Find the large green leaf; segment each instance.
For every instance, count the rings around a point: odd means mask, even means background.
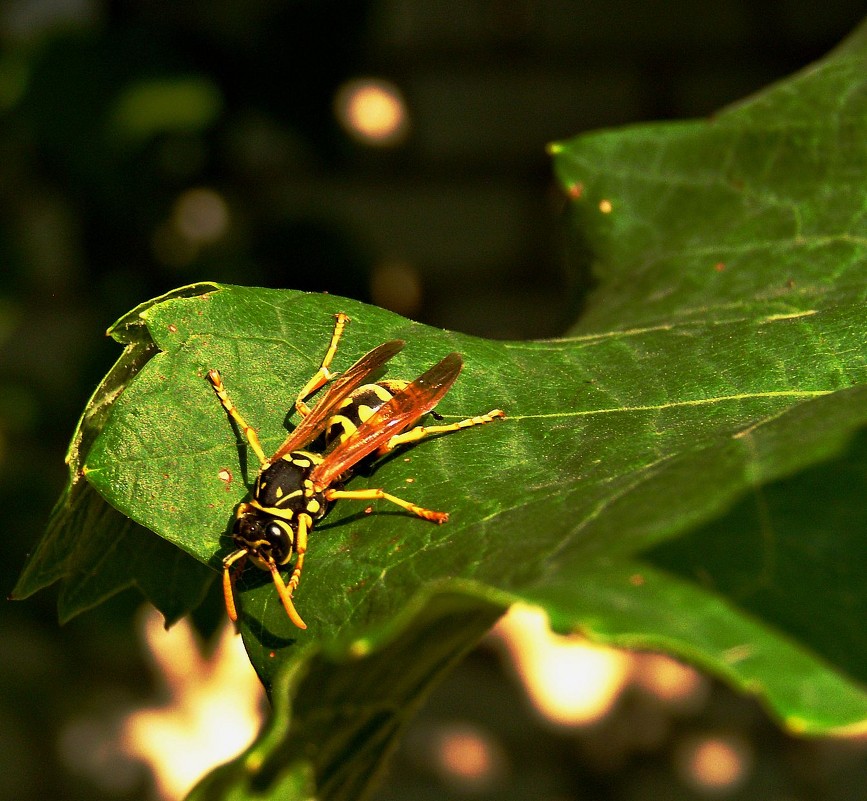
[[[522,600],[544,606],[556,628],[631,647],[662,649],[688,659],[758,696],[794,731],[831,733],[863,729],[867,713],[867,648],[861,629],[867,614],[867,492],[867,322],[864,303],[867,290],[867,27],[824,61],[709,121],[645,126],[585,136],[553,147],[556,169],[572,200],[576,237],[599,282],[579,322],[566,339],[524,343],[490,342],[421,326],[379,309],[329,296],[223,286],[200,287],[144,305],[132,316],[150,345],[139,370],[117,390],[76,475],[120,512],[214,569],[232,546],[225,533],[256,472],[252,459],[203,376],[218,367],[232,396],[269,450],[283,439],[294,394],[320,363],[337,310],[353,318],[333,365],[338,370],[383,340],[400,337],[409,344],[391,363],[389,376],[414,377],[451,349],[464,353],[466,370],[438,409],[449,421],[502,406],[508,419],[418,445],[353,479],[350,487],[378,486],[453,517],[441,528],[377,504],[374,515],[345,500],[314,531],[296,604],[310,627],[302,633],[287,620],[265,573],[249,567],[239,582],[244,642],[275,703],[271,725],[247,755],[220,770],[194,792],[195,798],[317,792],[331,798],[355,798],[380,763],[407,714],[442,672],[511,601]],[[67,573],[63,554],[86,547],[57,533],[35,558],[43,583]],[[100,552],[98,525],[75,530]],[[192,580],[182,606],[191,604],[199,580]],[[155,570],[166,569],[167,555],[154,553]]]

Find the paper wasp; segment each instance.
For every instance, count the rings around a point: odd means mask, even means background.
[[[234,582],[248,557],[261,569],[269,571],[281,601],[291,621],[300,628],[307,628],[291,600],[301,578],[310,532],[335,501],[343,499],[368,501],[386,500],[419,517],[440,524],[448,520],[448,513],[426,509],[378,489],[345,490],[341,486],[359,462],[372,454],[381,456],[397,447],[488,422],[505,415],[501,409],[449,424],[428,426],[418,425],[422,417],[432,411],[457,379],[463,364],[460,353],[451,353],[413,381],[389,380],[365,383],[406,345],[402,340],[391,340],[371,350],[341,374],[329,369],[349,318],[341,312],[337,316],[330,343],[320,367],[298,394],[294,405],[302,419],[271,457],[266,457],[255,430],[247,423],[229,397],[217,369],[206,374],[226,412],[238,426],[261,465],[249,500],[238,505],[231,536],[237,549],[223,559],[223,588],[227,612],[232,621],[237,621]],[[288,582],[284,582],[278,568],[289,563],[294,555],[296,559]],[[323,396],[310,408],[305,401],[327,383]]]

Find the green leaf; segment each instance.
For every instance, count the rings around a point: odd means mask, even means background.
[[[165,616],[168,625],[199,605],[214,577],[211,571],[120,513],[83,480],[83,465],[93,443],[105,426],[115,402],[127,385],[158,351],[140,315],[151,305],[175,297],[197,295],[213,284],[199,284],[177,290],[138,307],[119,320],[107,333],[126,346],[123,354],[93,394],[78,424],[66,457],[69,473],[68,484],[52,513],[45,535],[29,559],[10,597],[22,599],[62,578],[64,583],[59,599],[59,618],[64,622],[128,587],[137,585],[146,596]]]
[[[99,492],[115,509],[215,570],[233,547],[225,532],[255,477],[256,464],[204,378],[217,367],[241,413],[258,429],[266,451],[276,449],[293,423],[294,395],[319,366],[338,310],[353,318],[332,365],[338,371],[382,341],[402,337],[409,345],[390,363],[388,376],[412,379],[452,349],[464,353],[465,371],[437,409],[450,421],[502,407],[508,419],[415,445],[349,482],[350,488],[381,487],[423,506],[452,514],[441,528],[380,504],[364,515],[363,505],[341,500],[311,535],[304,577],[294,599],[309,628],[302,633],[288,622],[267,575],[250,566],[238,581],[244,643],[275,704],[270,726],[248,753],[201,784],[192,797],[273,797],[277,785],[294,796],[355,798],[378,768],[411,708],[500,611],[517,599],[542,605],[559,631],[581,631],[599,641],[678,654],[756,695],[792,730],[817,734],[863,730],[867,716],[867,647],[860,630],[867,615],[867,492],[867,367],[865,303],[867,148],[867,26],[827,59],[708,121],[644,126],[584,136],[552,147],[558,174],[570,197],[577,242],[599,282],[580,321],[565,339],[524,343],[491,342],[417,325],[385,311],[331,296],[225,286],[199,287],[142,306],[131,319],[148,355],[121,383],[74,480]],[[77,548],[57,531],[40,550],[42,583],[69,571],[51,564]]]
[[[266,452],[279,446],[295,392],[318,367],[338,308],[353,318],[338,355],[345,366],[379,341],[400,337],[411,343],[394,361],[389,375],[415,375],[452,348],[463,352],[468,368],[439,408],[448,421],[503,406],[509,419],[419,445],[350,484],[386,487],[420,504],[451,511],[451,522],[440,528],[385,508],[370,516],[342,501],[313,534],[297,603],[310,628],[302,634],[287,620],[265,573],[249,568],[240,583],[245,635],[253,662],[268,685],[282,664],[313,642],[339,642],[367,653],[412,624],[404,616],[426,592],[461,589],[490,604],[524,599],[543,605],[561,630],[580,628],[598,639],[640,647],[662,647],[700,662],[745,687],[758,688],[790,726],[813,730],[855,725],[867,707],[854,679],[864,680],[862,654],[834,646],[825,626],[811,633],[797,626],[806,586],[838,580],[841,556],[855,569],[842,598],[820,614],[857,613],[865,600],[857,578],[860,553],[851,537],[807,547],[799,532],[778,532],[770,499],[782,481],[823,460],[836,472],[860,456],[850,437],[867,419],[862,323],[856,309],[840,302],[807,316],[739,318],[707,325],[700,333],[664,327],[536,343],[493,343],[423,328],[387,312],[327,296],[227,287],[204,295],[167,300],[148,308],[144,316],[159,350],[115,403],[111,419],[87,458],[86,477],[118,509],[215,568],[233,546],[224,535],[256,472],[204,376],[216,365],[244,416],[258,425]],[[719,541],[718,534],[695,534],[715,519],[737,549],[696,548],[693,539]],[[753,528],[731,531],[724,520],[737,504],[755,509]],[[766,583],[784,601],[767,609],[760,590]],[[762,331],[762,348],[749,359],[744,343]],[[771,668],[782,652],[798,678]],[[812,697],[802,683],[819,676],[824,693]],[[801,569],[782,571],[777,566],[794,561]],[[823,659],[836,670],[819,670]]]

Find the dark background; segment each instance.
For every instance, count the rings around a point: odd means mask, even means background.
[[[864,3],[727,0],[712,2],[384,0],[380,2],[98,2],[94,0],[5,0],[0,6],[0,495],[4,519],[3,588],[7,594],[64,483],[64,448],[89,394],[120,352],[102,333],[131,306],[177,286],[201,280],[325,291],[390,306],[423,322],[485,336],[518,338],[556,335],[571,320],[583,266],[570,261],[545,144],[586,130],[643,121],[706,115],[821,57],[858,23]],[[754,775],[762,777],[762,798],[847,799],[857,761],[788,740],[751,704],[716,688],[709,703],[649,753],[625,756],[615,769],[582,756],[574,733],[547,731],[528,715],[513,682],[500,674],[495,653],[482,648],[437,696],[426,718],[484,717],[494,728],[520,714],[522,736],[502,746],[523,779],[480,794],[444,785],[417,759],[400,754],[381,798],[458,797],[521,797],[536,776],[549,798],[640,798],[702,798],[678,783],[668,760],[680,730],[735,709],[729,724],[756,747]],[[60,759],[60,740],[70,721],[97,708],[110,715],[116,699],[149,699],[152,685],[129,620],[141,599],[131,591],[59,629],[51,590],[24,602],[4,604],[0,621],[0,799],[146,798],[149,792],[146,774],[112,792]],[[391,80],[403,93],[410,118],[407,137],[390,148],[357,143],[334,117],[334,96],[347,80],[368,76]],[[226,224],[212,241],[185,241],[175,226],[180,200],[201,187],[223,202]],[[500,687],[501,710],[453,701],[479,698],[474,685]],[[176,100],[149,105],[136,92],[144,86],[159,86]],[[208,632],[220,608],[212,598],[199,623]],[[756,785],[725,797],[758,797]]]

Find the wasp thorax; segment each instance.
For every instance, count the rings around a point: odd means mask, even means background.
[[[247,513],[237,518],[233,530],[233,538],[237,545],[247,550],[254,561],[272,561],[277,564],[283,564],[289,561],[293,553],[295,534],[288,521],[277,519],[257,513]]]

